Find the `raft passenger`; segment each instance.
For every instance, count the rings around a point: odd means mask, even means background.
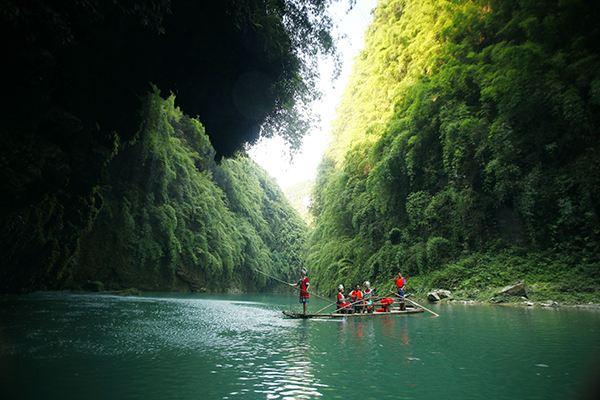
[[[350,303],[346,301],[346,299],[343,292],[344,292],[344,287],[341,283],[338,287],[338,292],[336,302],[337,310],[335,310],[341,313],[348,313],[349,311],[349,307]]]
[[[378,312],[390,312],[390,307],[392,303],[393,305],[394,300],[393,298],[387,297],[386,298],[382,298],[380,301],[381,307],[376,310]]]
[[[365,281],[364,284],[365,289],[363,292],[364,302],[365,308],[364,306],[364,311],[369,313],[373,312],[374,307],[373,306],[374,289],[371,288],[370,283],[369,281]]]
[[[360,285],[357,284],[354,290],[349,294],[351,303],[354,303],[354,312],[358,313],[363,311],[364,306],[363,297],[363,293],[360,289]]]

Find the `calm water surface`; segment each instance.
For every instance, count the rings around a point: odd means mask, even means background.
[[[91,399],[100,398],[161,399],[291,399],[302,398],[345,399],[552,399],[579,398],[586,382],[594,380],[593,364],[600,354],[600,312],[566,309],[534,309],[463,305],[433,306],[442,316],[434,319],[427,314],[332,321],[307,321],[283,319],[279,310],[289,309],[295,298],[283,295],[206,296],[149,295],[138,297],[45,293],[0,298],[0,398],[23,398]]]

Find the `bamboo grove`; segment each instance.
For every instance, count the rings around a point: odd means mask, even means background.
[[[597,23],[600,8],[591,2],[519,0],[497,1],[437,1],[381,0],[374,13],[374,20],[367,34],[365,48],[358,57],[338,113],[333,142],[321,164],[313,197],[312,211],[316,222],[310,241],[307,264],[312,265],[323,290],[332,290],[338,282],[359,283],[366,278],[385,283],[398,269],[412,277],[412,288],[441,287],[462,291],[468,298],[483,295],[488,287],[520,279],[528,280],[539,293],[592,295],[600,282],[599,222],[600,186],[599,128],[600,108],[600,31]]]

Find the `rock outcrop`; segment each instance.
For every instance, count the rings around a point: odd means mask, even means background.
[[[432,291],[427,294],[427,297],[430,302],[437,302],[443,299],[451,299],[452,295],[450,291],[441,289],[437,289]]]
[[[526,287],[523,281],[516,283],[512,285],[506,286],[496,293],[496,296],[521,296],[527,298],[528,296]]]
[[[553,308],[559,307],[559,303],[556,302],[556,301],[548,300],[550,301],[540,303],[540,306],[545,307],[555,307]]]

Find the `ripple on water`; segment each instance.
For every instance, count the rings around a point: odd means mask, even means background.
[[[181,398],[197,398],[201,392],[208,398],[262,398],[283,399],[344,397],[351,398],[357,389],[374,398],[387,398],[402,381],[402,398],[433,398],[427,394],[445,395],[449,398],[464,398],[479,383],[481,393],[499,386],[506,390],[506,398],[523,398],[522,386],[533,385],[540,394],[549,386],[567,399],[585,355],[600,347],[597,338],[599,323],[571,314],[526,312],[478,307],[463,310],[459,307],[445,309],[442,318],[432,319],[423,317],[333,322],[284,320],[280,317],[279,306],[235,300],[219,300],[196,298],[126,298],[110,296],[50,296],[40,299],[24,297],[23,306],[0,307],[1,334],[0,355],[11,354],[22,359],[35,359],[31,365],[47,365],[46,378],[70,381],[79,372],[78,382],[119,381],[119,374],[134,374],[133,380],[121,383],[125,388],[151,386],[156,393],[148,392],[148,398],[169,397],[165,388],[176,389]],[[106,364],[103,375],[91,370],[86,377],[86,365]],[[75,371],[50,368],[59,362],[68,367],[73,360],[78,363]],[[356,359],[361,365],[373,374],[356,374]],[[559,373],[570,377],[555,385],[549,385]],[[501,379],[512,383],[499,385]],[[578,334],[576,341],[572,340],[574,331]],[[444,371],[427,380],[436,371]],[[53,359],[40,362],[37,358]]]

